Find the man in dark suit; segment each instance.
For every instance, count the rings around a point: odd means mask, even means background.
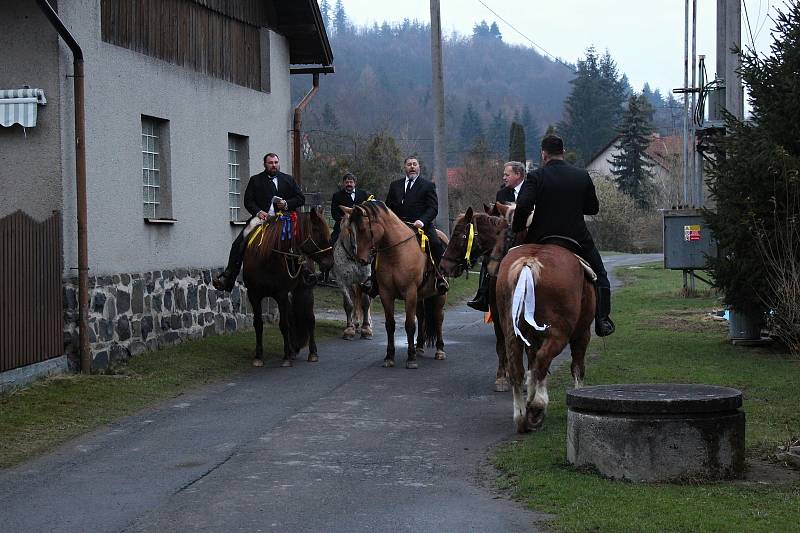
[[[246,188],[244,198],[244,206],[251,215],[251,222],[255,217],[264,220],[279,211],[295,211],[304,204],[305,198],[300,188],[290,175],[280,172],[280,164],[279,157],[273,153],[269,153],[264,156],[263,162],[265,170],[251,177]],[[228,262],[225,271],[218,277],[213,280],[214,287],[219,290],[231,291],[235,285],[235,281],[241,267],[245,247],[244,228],[232,244]]]
[[[508,204],[516,202],[517,197],[523,185],[525,177],[525,164],[515,161],[509,161],[504,166],[503,179],[504,185],[496,194],[495,202]],[[470,307],[484,312],[489,310],[489,301],[488,297],[489,283],[489,276],[487,268],[488,261],[488,257],[484,257],[479,276],[479,285],[475,297],[466,304]]]
[[[607,336],[614,332],[615,326],[610,317],[610,284],[602,260],[584,221],[584,215],[596,215],[599,211],[599,204],[593,183],[587,171],[567,164],[564,160],[564,148],[562,138],[549,134],[543,140],[541,146],[542,166],[534,172],[529,173],[517,201],[512,227],[513,232],[524,231],[527,218],[533,210],[533,218],[526,237],[526,243],[539,243],[546,237],[557,235],[568,237],[580,245],[579,255],[589,263],[597,275],[597,309],[595,319],[595,331],[598,336]]]
[[[357,179],[352,173],[348,172],[342,176],[342,188],[332,195],[331,204],[331,214],[335,222],[331,237],[331,246],[333,246],[338,238],[340,231],[340,222],[343,216],[342,206],[350,208],[367,200],[369,193],[361,189],[356,189]]]
[[[390,184],[385,203],[400,219],[411,224],[417,228],[423,228],[428,237],[431,253],[437,266],[444,252],[443,245],[437,234],[434,222],[438,212],[438,200],[435,185],[419,175],[420,171],[419,163],[416,157],[410,156],[404,162],[404,169],[405,177],[394,181]],[[437,267],[437,291],[443,294],[448,290],[447,280],[440,275]]]

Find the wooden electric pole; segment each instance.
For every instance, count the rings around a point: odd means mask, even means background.
[[[430,0],[431,22],[432,89],[432,97],[434,116],[433,132],[434,146],[434,156],[433,179],[437,189],[438,201],[438,215],[436,221],[439,228],[449,235],[450,230],[449,217],[448,186],[447,182],[444,105],[441,26],[440,19],[440,0]]]

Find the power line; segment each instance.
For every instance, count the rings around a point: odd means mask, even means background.
[[[539,49],[552,59],[555,63],[562,65],[573,73],[577,72],[531,39],[491,8],[482,0],[476,0],[513,30],[537,48]]]
[[[751,42],[751,47],[752,45],[753,50],[755,50],[755,44],[753,36],[747,7],[747,2],[742,0],[742,4],[744,8],[745,16],[747,27]]]

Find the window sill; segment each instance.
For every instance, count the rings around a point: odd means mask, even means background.
[[[176,219],[168,218],[144,218],[144,222],[147,224],[160,225],[171,225],[176,223],[177,221]]]
[[[247,224],[247,221],[229,221],[229,224],[232,226],[243,226]]]

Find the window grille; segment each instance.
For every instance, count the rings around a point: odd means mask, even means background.
[[[161,176],[159,155],[160,147],[158,132],[158,124],[154,120],[142,117],[142,168],[143,190],[143,210],[144,218],[157,218],[157,213],[160,200]]]
[[[228,191],[229,221],[240,221],[241,191],[240,158],[241,152],[241,141],[232,135],[229,135],[228,142]]]

